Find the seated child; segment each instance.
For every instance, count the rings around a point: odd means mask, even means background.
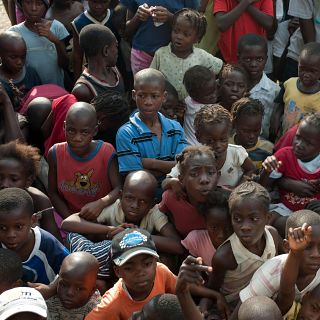
[[[99,267],[97,259],[89,253],[85,252],[75,252],[77,253],[72,253],[63,260],[60,270],[57,286],[57,294],[46,301],[48,308],[48,319],[79,320],[83,320],[86,315],[102,300],[99,292],[96,288],[96,282],[98,267]]]
[[[154,297],[160,294],[167,293],[175,293],[176,278],[165,265],[157,262],[158,256],[155,245],[149,233],[142,229],[131,229],[129,228],[116,235],[112,240],[112,252],[113,268],[115,273],[119,279],[115,285],[105,293],[100,304],[84,319],[89,320],[100,320],[108,318],[110,320],[127,320],[134,312],[139,310]]]
[[[260,136],[264,112],[264,108],[262,104],[259,100],[248,98],[242,98],[235,102],[232,107],[231,112],[233,120],[233,125],[235,133],[229,141],[230,143],[243,146],[246,150],[250,158],[254,163],[257,170],[261,170],[263,161],[269,156],[273,155],[273,144]]]
[[[217,249],[233,232],[228,205],[228,197],[226,192],[218,191],[212,191],[206,196],[206,201],[199,206],[200,213],[204,216],[205,224],[205,230],[194,230],[189,233],[185,239],[181,241],[182,245],[187,249],[192,256],[197,257],[201,257],[205,265],[211,265],[212,259]]]
[[[32,198],[25,190],[16,188],[8,188],[0,190],[0,242],[2,247],[13,251],[17,253],[23,262],[23,273],[22,280],[25,282],[39,282],[44,284],[48,284],[52,281],[58,273],[63,260],[69,253],[67,249],[55,238],[49,233],[43,230],[38,227],[32,228],[35,218]]]
[[[277,151],[273,156],[269,157],[264,161],[263,166],[265,170],[262,173],[261,182],[264,186],[278,179],[278,183],[281,203],[272,205],[270,209],[273,215],[272,223],[280,232],[284,233],[286,219],[292,212],[302,209],[311,201],[320,199],[319,182],[320,184],[320,142],[319,138],[320,128],[320,113],[316,113],[304,118],[300,123],[294,139],[293,146],[283,148]]]
[[[143,169],[150,170],[161,181],[175,164],[175,156],[181,152],[186,146],[186,142],[182,127],[175,121],[165,118],[159,111],[166,98],[165,84],[165,80],[161,72],[149,68],[138,72],[135,76],[134,88],[132,96],[136,103],[138,111],[131,116],[128,123],[119,128],[116,139],[119,164],[119,170],[121,174],[126,174],[131,171]]]
[[[38,73],[31,67],[25,65],[25,62],[27,49],[25,41],[19,33],[11,31],[6,31],[1,33],[0,34],[0,57],[1,61],[0,70],[0,82],[4,88],[6,90],[15,111],[19,110],[21,101],[22,99],[32,87],[42,84],[41,83]]]
[[[186,71],[197,64],[208,68],[217,75],[220,71],[223,64],[222,60],[215,57],[203,50],[193,46],[200,41],[206,30],[206,18],[195,10],[184,8],[174,14],[172,25],[171,42],[169,45],[161,48],[156,51],[151,64],[150,67],[158,70],[162,72],[167,80],[175,87],[181,100],[185,99],[188,95],[183,83],[183,78]],[[186,33],[189,37],[184,37]]]
[[[22,285],[22,262],[20,258],[14,251],[5,249],[0,247],[0,295],[5,291]]]
[[[25,16],[25,21],[13,26],[8,30],[18,32],[22,36],[26,43],[27,49],[26,64],[34,68],[37,72],[41,80],[42,84],[56,84],[64,88],[64,75],[63,68],[68,68],[68,59],[65,50],[64,40],[69,35],[63,24],[56,20],[51,21],[43,19],[46,11],[49,6],[49,1],[45,0],[38,1],[39,5],[35,6],[33,1],[23,0],[17,0],[18,4],[20,5]]]
[[[273,135],[273,138],[279,137],[296,124],[308,113],[320,111],[319,105],[320,93],[320,69],[319,65],[320,61],[320,44],[316,42],[312,42],[305,45],[302,50],[299,57],[299,77],[291,78],[284,83],[283,87],[276,100],[276,105],[271,120],[270,130]],[[280,130],[281,124],[281,117],[283,114],[282,127]]]
[[[223,67],[219,75],[218,97],[218,101],[220,105],[221,105],[229,111],[231,110],[233,103],[247,95],[249,78],[247,71],[240,65],[233,65],[227,64],[223,66]]]
[[[239,301],[239,292],[248,285],[254,272],[267,260],[277,255],[279,240],[279,236],[274,228],[267,226],[268,220],[268,211],[270,202],[270,198],[267,190],[257,183],[248,181],[240,185],[232,191],[229,200],[229,206],[234,232],[217,250],[212,261],[212,265],[214,272],[209,279],[208,287],[221,292],[225,297],[226,301],[231,309],[235,308]],[[204,310],[209,310],[209,301],[205,298],[202,302],[202,306]]]
[[[115,91],[119,93],[124,93],[124,85],[122,77],[116,65],[118,54],[118,43],[115,36],[110,29],[104,26],[96,24],[91,24],[84,27],[81,31],[79,36],[80,42],[80,46],[86,56],[87,62],[87,66],[77,80],[72,92],[79,101],[84,101],[89,103],[93,98],[102,94],[108,91]]]
[[[267,140],[269,137],[269,132],[270,120],[274,107],[274,101],[280,90],[280,86],[267,77],[267,75],[263,72],[267,59],[267,43],[266,39],[256,34],[246,34],[240,38],[238,45],[238,54],[239,64],[243,66],[249,75],[249,83],[248,88],[251,98],[260,100],[264,108],[264,114],[262,124],[262,131],[261,135]]]
[[[208,68],[203,66],[196,65],[187,70],[184,75],[183,82],[187,92],[189,96],[185,98],[186,109],[184,117],[184,129],[187,140],[190,145],[195,145],[199,144],[195,136],[194,123],[195,114],[204,106],[210,104],[216,103],[217,97],[216,89],[217,89],[215,74]]]

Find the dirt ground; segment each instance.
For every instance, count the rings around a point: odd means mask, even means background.
[[[3,2],[0,0],[0,32],[4,31],[5,30],[9,27],[11,26],[10,22],[6,13],[5,10],[4,5],[3,7]]]

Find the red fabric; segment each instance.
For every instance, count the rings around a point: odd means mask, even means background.
[[[288,130],[278,141],[274,147],[274,150],[275,152],[284,147],[292,146],[294,138],[296,134],[298,128],[298,124]]]
[[[237,47],[240,37],[248,33],[253,33],[261,35],[266,37],[266,33],[265,29],[256,22],[246,10],[234,23],[234,24],[225,31],[220,33],[220,39],[218,43],[218,46],[224,59],[228,63],[237,63]],[[230,12],[233,9],[240,3],[236,0],[215,0],[214,2],[213,13],[215,14],[219,12],[224,13]],[[268,15],[273,16],[273,0],[261,0],[253,3],[252,5],[264,13]]]
[[[184,238],[193,230],[205,229],[205,224],[203,216],[201,215],[195,207],[185,200],[176,198],[172,190],[168,190],[163,193],[161,202],[158,209],[164,213],[170,212],[174,221],[174,225],[183,238]]]
[[[295,180],[300,180],[308,181],[318,179],[320,178],[320,168],[314,173],[310,173],[302,169],[299,164],[291,146],[289,147],[285,147],[281,149],[274,154],[277,159],[278,160],[283,162],[278,171],[283,174],[283,177],[289,178]],[[301,197],[295,194],[284,189],[280,189],[280,198],[282,203],[291,210],[295,211],[303,209],[310,202],[314,200],[320,200],[320,192],[316,193],[313,197]]]
[[[45,149],[45,156],[47,156],[49,150],[54,144],[66,141],[65,136],[64,128],[64,123],[67,113],[69,109],[73,104],[77,102],[77,100],[75,96],[71,94],[67,94],[52,101],[52,105],[53,121],[53,128],[50,135],[44,143]]]

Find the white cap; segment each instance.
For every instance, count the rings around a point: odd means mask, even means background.
[[[25,287],[17,287],[3,292],[0,296],[0,320],[5,320],[13,315],[24,312],[28,312],[33,313],[45,318],[47,317],[47,306],[45,301],[41,294],[37,290],[33,288]]]

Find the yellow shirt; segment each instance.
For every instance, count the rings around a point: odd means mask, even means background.
[[[286,315],[283,316],[283,320],[296,320],[301,307],[301,304],[295,301],[294,301],[292,306],[290,310],[288,311]]]

